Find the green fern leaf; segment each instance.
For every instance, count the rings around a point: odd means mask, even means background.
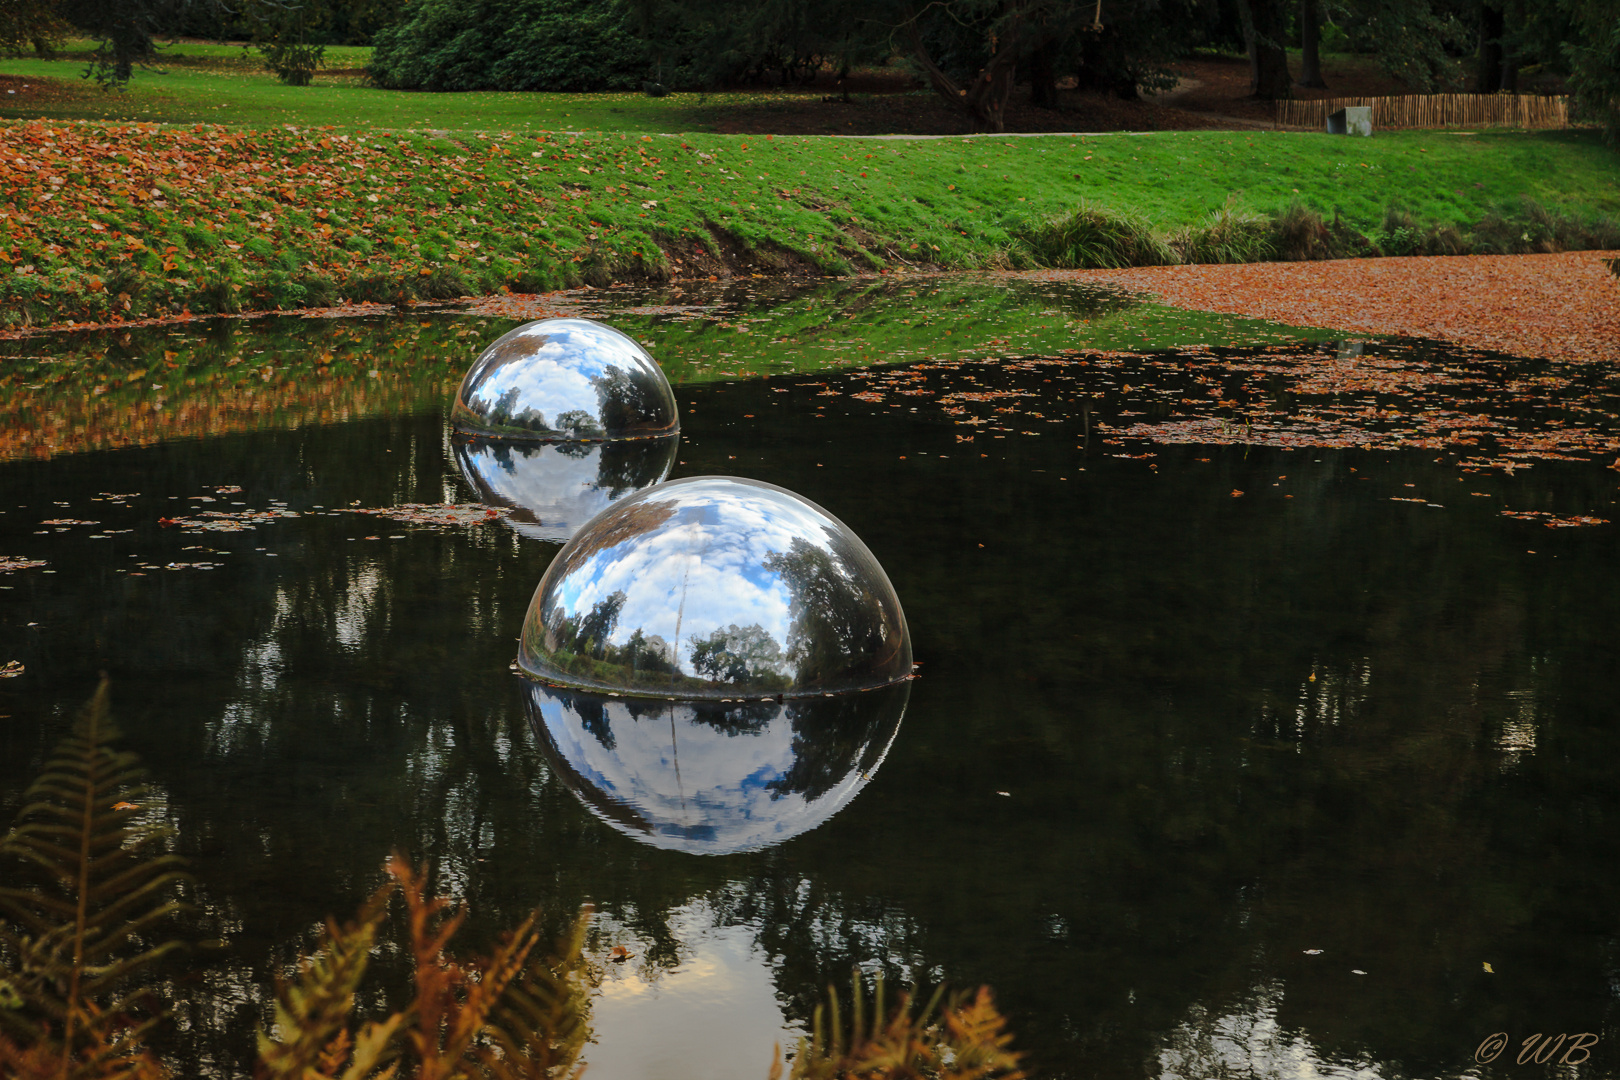
[[[578,1058],[591,1035],[588,1023],[587,964],[582,951],[592,912],[585,908],[551,958],[540,958],[532,952],[520,975],[509,984],[484,1025],[488,1043],[477,1048],[474,1055],[484,1074],[497,1080],[526,1080],[578,1076]]]
[[[0,1009],[0,1023],[29,1054],[59,1055],[63,1076],[122,1075],[158,1067],[139,1042],[158,1018],[132,1016],[142,994],[134,978],[182,945],[174,940],[152,941],[155,931],[185,906],[172,898],[175,886],[185,878],[180,857],[161,851],[169,831],[135,821],[147,792],[136,756],[110,748],[118,732],[108,717],[108,692],[105,680],[27,793],[16,823],[0,844],[0,977],[19,1006]]]
[[[342,926],[329,921],[324,939],[314,955],[304,961],[296,978],[278,987],[273,1036],[259,1033],[259,1060],[255,1075],[262,1080],[281,1078],[297,1080],[331,1074],[318,1068],[324,1054],[339,1036],[346,1036],[355,1004],[355,994],[364,975],[393,886],[384,886],[363,906],[356,921]],[[343,1077],[358,1079],[369,1076],[386,1054],[389,1044],[406,1017],[397,1013],[382,1024],[369,1024],[355,1041]]]

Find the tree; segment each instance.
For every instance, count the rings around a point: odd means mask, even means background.
[[[69,29],[59,13],[55,0],[0,0],[0,55],[18,55],[30,48],[38,55],[49,57]]]
[[[1360,36],[1375,52],[1384,71],[1421,94],[1458,89],[1462,83],[1460,66],[1455,57],[1465,55],[1470,50],[1470,34],[1452,6],[1443,0],[1354,0],[1353,10],[1361,23]]]
[[[1237,0],[1239,13],[1251,66],[1251,94],[1260,99],[1275,100],[1291,96],[1291,82],[1284,43],[1287,21],[1284,0]]]
[[[1300,9],[1301,67],[1299,86],[1311,88],[1325,88],[1327,84],[1321,74],[1319,51],[1321,14],[1317,0],[1301,0]]]
[[[399,21],[376,32],[373,59],[367,70],[373,81],[386,88],[455,91],[484,89],[579,91],[638,88],[650,67],[646,47],[629,31],[629,9],[620,2],[594,3],[589,0],[413,0],[405,5]]]
[[[97,40],[91,63],[85,74],[106,87],[121,87],[129,81],[136,65],[149,65],[156,57],[154,38],[161,24],[174,8],[174,0],[60,0],[62,16],[70,23]]]
[[[1607,140],[1620,147],[1620,0],[1570,0],[1570,7],[1578,32],[1575,40],[1565,44],[1564,49],[1571,67],[1570,82],[1578,109],[1586,115],[1603,123]]]

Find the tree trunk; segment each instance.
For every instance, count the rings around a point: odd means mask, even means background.
[[[1056,77],[1049,46],[1043,44],[1032,52],[1030,63],[1030,76],[1033,103],[1037,106],[1056,110],[1060,108],[1056,83]]]
[[[1317,0],[1300,0],[1300,30],[1302,50],[1301,73],[1299,85],[1310,88],[1327,88],[1321,73],[1319,56],[1320,18]]]
[[[1514,93],[1519,92],[1519,85],[1520,57],[1515,51],[1505,50],[1501,69],[1500,88],[1503,92]]]
[[[1017,60],[1024,47],[1023,36],[1016,25],[1004,34],[996,52],[967,88],[960,87],[934,63],[922,41],[915,16],[908,21],[913,54],[924,71],[932,88],[954,107],[965,111],[972,117],[975,131],[999,133],[1005,130],[1005,109],[1012,90]]]
[[[1290,97],[1292,84],[1288,69],[1286,52],[1283,43],[1286,20],[1284,0],[1238,0],[1238,8],[1251,65],[1251,92],[1254,97],[1271,100]]]
[[[1478,49],[1476,69],[1476,91],[1480,93],[1494,93],[1503,88],[1502,81],[1504,58],[1501,40],[1505,27],[1504,11],[1483,3],[1480,8]]]

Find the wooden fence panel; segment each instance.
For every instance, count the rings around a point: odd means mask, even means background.
[[[1280,126],[1324,128],[1328,114],[1349,106],[1372,106],[1374,129],[1481,127],[1501,126],[1534,129],[1569,127],[1569,98],[1562,96],[1491,94],[1442,94],[1381,97],[1350,97],[1310,100],[1278,100],[1275,122]]]

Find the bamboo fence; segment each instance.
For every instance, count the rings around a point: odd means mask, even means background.
[[[1290,99],[1277,101],[1277,126],[1324,127],[1329,114],[1349,106],[1372,106],[1374,129],[1474,127],[1562,128],[1569,126],[1569,98],[1561,96],[1494,94],[1440,94],[1384,97],[1350,97],[1310,100]]]

